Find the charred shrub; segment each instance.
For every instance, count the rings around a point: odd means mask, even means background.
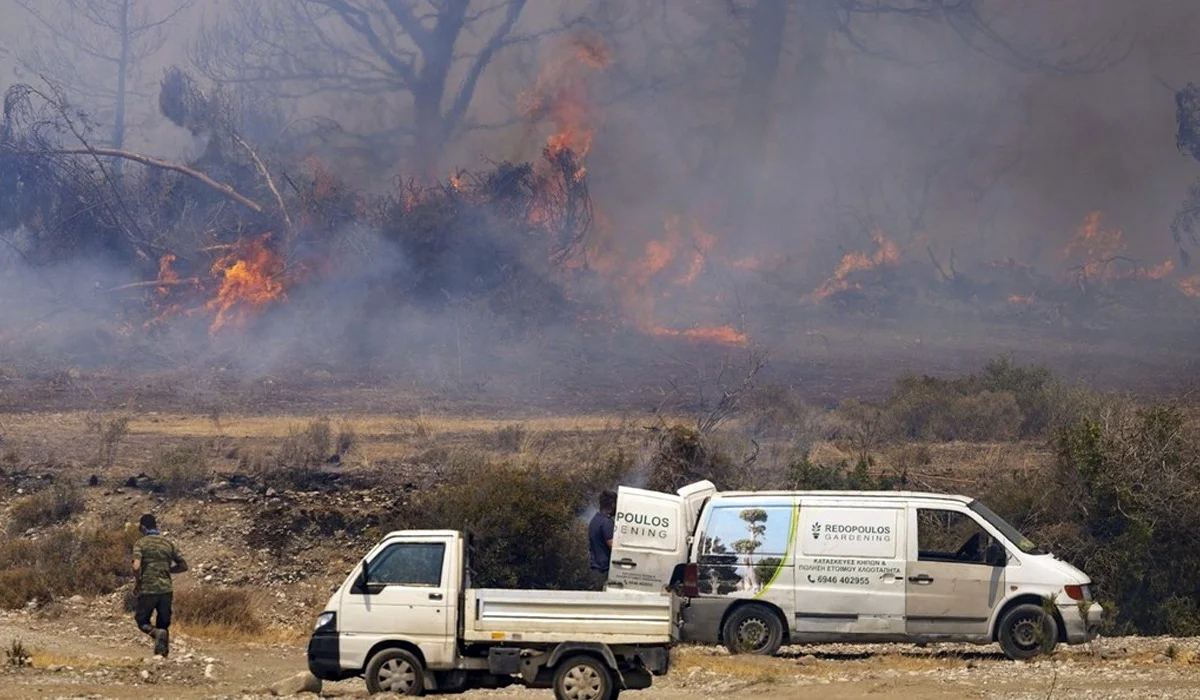
[[[474,583],[482,587],[523,588],[573,588],[583,583],[587,571],[586,524],[583,516],[591,503],[580,483],[561,472],[536,466],[527,468],[504,462],[487,462],[458,470],[441,486],[418,496],[396,526],[403,528],[442,528],[463,530],[474,534]]]
[[[252,635],[261,633],[266,627],[257,611],[258,607],[252,592],[239,588],[218,588],[202,587],[176,593],[174,600],[174,614],[178,622],[189,627],[216,631],[223,630]]]
[[[10,510],[8,530],[12,533],[19,533],[30,529],[63,523],[86,508],[82,492],[71,483],[60,482],[17,501]]]
[[[967,440],[972,441],[999,441],[1015,439],[1019,434],[1023,418],[1015,396],[1009,392],[997,392],[979,388],[972,377],[948,380],[925,376],[906,375],[898,380],[886,405],[899,436],[905,439],[939,441]]]
[[[182,496],[204,486],[211,475],[207,458],[201,448],[196,445],[185,445],[169,449],[157,456],[149,470],[149,475],[153,480],[155,488],[171,496]]]
[[[297,507],[287,503],[262,509],[255,514],[249,531],[246,536],[247,545],[255,549],[264,549],[279,558],[292,552],[296,546],[306,540],[326,538],[342,533],[352,536],[360,535],[380,522],[379,514],[369,511],[345,510],[332,506]]]
[[[126,416],[108,417],[96,414],[90,414],[84,418],[86,431],[94,436],[96,443],[95,463],[102,467],[111,467],[115,463],[120,446],[128,434],[130,418]]]

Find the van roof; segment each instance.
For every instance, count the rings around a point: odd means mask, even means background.
[[[767,497],[791,497],[841,499],[918,500],[928,500],[952,502],[962,504],[968,504],[976,499],[961,495],[930,492],[906,491],[845,491],[823,490],[803,490],[801,491],[724,491],[714,495],[712,500],[760,498]]]

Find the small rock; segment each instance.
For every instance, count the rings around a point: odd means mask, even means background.
[[[974,669],[978,667],[978,661],[974,659],[970,659],[972,660],[968,660],[967,665],[966,665],[968,669]]]
[[[215,676],[214,672],[215,668],[213,663],[208,663],[205,668],[204,673],[204,677],[207,679],[213,679]]]
[[[144,669],[139,672],[140,677],[144,680],[148,680],[150,676],[150,674],[148,670]]]
[[[276,682],[268,687],[269,691],[276,696],[288,696],[306,692],[320,694],[322,687],[322,682],[310,673],[304,672]]]
[[[808,666],[817,664],[818,660],[813,654],[808,654],[799,658],[797,661],[798,664]]]
[[[1158,654],[1153,659],[1154,663],[1163,664],[1171,663],[1171,658],[1164,654]]]
[[[75,604],[84,603],[84,596],[76,594],[70,597],[68,600],[70,603]]]

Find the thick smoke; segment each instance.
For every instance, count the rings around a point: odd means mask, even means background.
[[[1195,168],[1175,150],[1173,90],[1193,79],[1188,2],[1118,3],[978,0],[972,13],[854,13],[855,2],[591,3],[529,2],[516,27],[531,40],[497,53],[482,73],[467,116],[450,131],[432,174],[444,182],[456,168],[493,173],[497,162],[541,164],[548,136],[571,128],[591,135],[583,159],[593,214],[584,252],[555,268],[531,239],[482,214],[435,230],[448,239],[431,258],[412,242],[418,219],[388,231],[358,221],[297,223],[297,243],[282,256],[309,263],[278,301],[263,305],[243,327],[214,332],[202,298],[155,324],[155,290],[111,291],[154,278],[155,260],[130,261],[129,250],[30,262],[36,242],[16,224],[0,244],[0,362],[22,367],[73,366],[223,372],[253,381],[327,375],[532,401],[591,400],[597,392],[621,403],[629,386],[649,408],[664,386],[715,382],[722,362],[747,352],[738,343],[696,342],[678,334],[692,328],[729,328],[772,353],[770,380],[796,384],[823,399],[841,392],[831,375],[889,375],[901,367],[925,371],[957,370],[998,352],[1015,350],[1086,376],[1118,361],[1167,367],[1190,361],[1197,307],[1171,285],[1196,273],[1180,264],[1168,228]],[[311,154],[348,189],[396,192],[394,177],[418,175],[428,132],[404,141],[388,134],[420,126],[415,103],[394,85],[370,95],[265,80],[253,101],[228,82],[226,103],[256,106],[229,119],[262,150],[277,175],[298,173]],[[206,16],[204,33],[182,18],[171,26],[172,42],[138,68],[151,93],[167,64],[179,64],[209,90],[220,69],[264,69],[228,61],[247,38],[230,27],[269,31],[261,13],[286,12],[283,3],[232,4]],[[1122,247],[1104,253],[1134,270],[1174,261],[1175,268],[1160,286],[1119,286],[1076,299],[1065,249],[1093,211],[1106,231],[1122,231]],[[218,179],[258,175],[237,145],[167,125],[155,100],[136,96],[129,108],[151,128],[130,128],[130,143],[167,158],[196,153],[189,163]],[[571,63],[582,30],[612,56],[607,66],[572,73],[570,109],[528,113],[517,96]],[[855,253],[872,262],[833,287],[829,282]],[[1027,278],[997,277],[990,264],[1006,260],[1032,271]],[[311,52],[308,59],[333,74],[347,69],[342,57]],[[181,214],[196,230],[192,239],[166,231],[165,238],[201,249],[203,226]],[[454,49],[470,56],[490,34],[483,30]],[[342,26],[336,40],[362,52],[361,38]],[[208,258],[190,252],[190,273],[208,275]],[[1011,299],[1036,299],[1037,313],[1017,314]],[[470,71],[456,64],[446,85],[457,90]],[[911,10],[952,4],[905,0],[890,5]],[[64,85],[76,107],[107,113]],[[290,130],[269,144],[267,122]],[[215,225],[229,225],[231,205],[222,204]],[[1162,349],[1161,357],[1138,357],[1146,343]],[[494,30],[504,13],[492,13],[480,29]],[[294,185],[280,178],[284,197],[298,199]],[[826,301],[813,296],[822,287],[838,291]],[[258,186],[253,196],[270,203],[272,193]]]

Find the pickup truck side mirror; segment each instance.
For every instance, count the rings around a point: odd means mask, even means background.
[[[385,584],[369,582],[369,562],[364,559],[361,569],[350,590],[351,594],[364,595],[378,594],[385,588]]]

